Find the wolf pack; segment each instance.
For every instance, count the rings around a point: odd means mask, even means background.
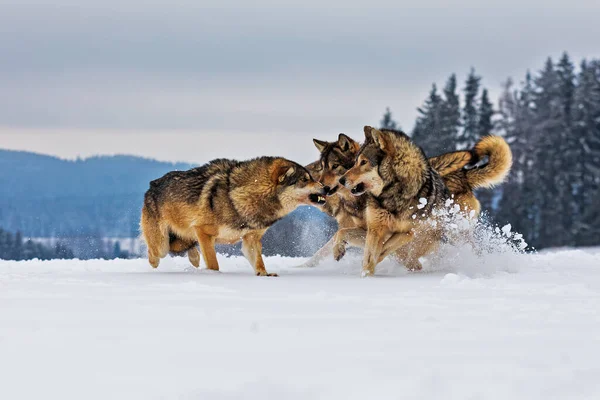
[[[362,145],[343,133],[333,142],[312,139],[321,156],[307,167],[281,157],[261,157],[245,161],[218,159],[187,171],[173,171],[153,181],[145,194],[141,218],[141,229],[148,251],[148,259],[151,266],[157,268],[161,259],[169,255],[187,255],[191,264],[199,268],[201,255],[207,269],[219,271],[215,245],[242,242],[242,251],[258,276],[277,276],[266,271],[262,255],[261,239],[270,226],[301,205],[313,205],[334,218],[339,226],[335,235],[302,266],[314,267],[329,256],[340,261],[349,246],[364,248],[361,276],[374,276],[376,266],[388,256],[412,271],[422,270],[421,258],[436,253],[441,243],[452,237],[446,212],[449,206],[469,220],[476,220],[480,213],[480,204],[474,193],[474,189],[499,185],[508,175],[512,162],[511,149],[501,136],[484,136],[470,149],[455,151],[428,158],[420,147],[401,131],[365,126]]]

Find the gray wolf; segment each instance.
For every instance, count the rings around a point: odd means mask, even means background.
[[[324,204],[325,200],[322,185],[316,182],[305,168],[298,164],[283,158],[262,157],[246,161],[220,159],[214,160],[200,167],[185,171],[173,171],[149,183],[150,187],[145,194],[141,220],[141,230],[148,248],[149,263],[156,269],[161,259],[170,252],[181,254],[187,252],[189,260],[195,267],[199,267],[200,255],[196,247],[198,243],[207,268],[213,270],[219,269],[214,246],[218,243],[235,243],[242,240],[242,252],[252,265],[256,274],[262,276],[274,276],[266,271],[262,257],[261,237],[270,226],[301,204]]]

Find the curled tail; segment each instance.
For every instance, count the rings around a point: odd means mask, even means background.
[[[443,177],[462,169],[469,164],[474,163],[472,151],[457,151],[445,153],[438,156],[429,158],[428,161],[432,168],[433,168],[437,171],[439,175]]]
[[[492,187],[503,182],[509,172],[512,165],[512,153],[509,146],[502,137],[490,135],[482,137],[476,144],[471,151],[473,155],[473,162],[465,167],[467,179],[472,188],[477,188],[481,187],[488,188]]]

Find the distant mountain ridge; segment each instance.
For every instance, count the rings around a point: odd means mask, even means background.
[[[149,181],[158,177],[171,170],[185,170],[196,166],[192,164],[162,162],[146,158],[127,155],[103,156],[96,156],[84,159],[67,160],[52,156],[22,151],[0,150],[0,185],[11,188],[5,195],[17,197],[33,195],[47,197],[65,196],[84,193],[91,196],[102,195],[108,192],[114,194],[146,191]]]
[[[194,166],[190,164],[161,162],[134,156],[101,156],[75,160],[66,160],[51,156],[21,151],[0,150],[0,185],[2,192],[0,199],[0,226],[9,231],[20,231],[25,235],[39,237],[101,235],[124,237],[132,236],[137,229],[139,210],[143,195],[148,186],[148,182],[174,169],[188,169]]]
[[[172,170],[188,170],[196,165],[185,163],[169,163],[130,155],[100,156],[75,160],[65,160],[52,156],[22,151],[0,150],[0,228],[13,232],[21,231],[25,237],[63,237],[67,238],[108,237],[136,237],[139,233],[139,220],[143,197],[150,181],[159,177]],[[310,245],[308,250],[298,250],[305,247],[293,233],[315,228],[310,236],[329,235],[322,230],[331,225],[329,218],[312,207],[302,207],[289,217],[279,222],[265,240],[265,251],[272,254],[299,255],[312,252],[315,245]],[[281,229],[285,229],[291,235],[284,235]],[[296,250],[290,250],[290,242],[294,245]]]

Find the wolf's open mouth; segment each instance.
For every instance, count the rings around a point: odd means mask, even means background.
[[[363,194],[365,191],[365,185],[362,183],[360,183],[351,189],[351,194],[355,196],[359,196]]]
[[[326,199],[320,194],[310,194],[309,196],[309,200],[314,203],[319,204],[321,205],[326,203]]]

